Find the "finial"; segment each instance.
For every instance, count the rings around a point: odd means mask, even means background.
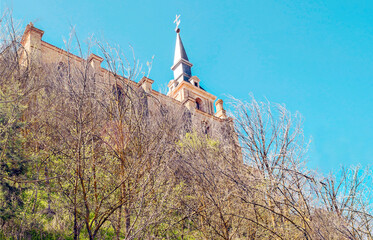
[[[178,34],[180,31],[179,26],[180,22],[180,18],[179,20],[180,16],[181,15],[176,15],[176,17],[174,21],[175,24],[176,22],[176,26],[175,30]]]

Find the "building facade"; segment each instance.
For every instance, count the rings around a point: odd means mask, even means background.
[[[231,119],[227,117],[226,112],[223,106],[223,101],[207,91],[200,86],[200,79],[196,76],[192,75],[192,64],[189,60],[180,36],[180,30],[177,26],[176,31],[176,41],[174,59],[171,69],[175,78],[168,82],[168,91],[167,95],[161,93],[152,89],[153,80],[144,76],[139,82],[128,80],[129,84],[141,89],[149,96],[179,107],[185,107],[189,112],[190,117],[194,126],[199,126],[205,134],[214,129],[217,131],[221,131],[229,126],[232,127],[232,123]],[[80,62],[85,60],[71,53],[46,42],[42,39],[44,31],[35,27],[31,23],[27,25],[22,37],[21,43],[25,50],[33,56],[36,56],[42,63],[59,64],[63,65],[67,58],[71,61]],[[103,78],[112,75],[112,72],[102,67],[103,58],[95,54],[91,54],[88,59],[89,63],[96,73]]]

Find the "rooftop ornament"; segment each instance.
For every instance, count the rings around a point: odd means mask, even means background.
[[[175,32],[179,33],[180,31],[179,27],[180,21],[179,17],[180,19],[180,15],[176,15],[176,17],[174,21],[174,22],[176,25]]]

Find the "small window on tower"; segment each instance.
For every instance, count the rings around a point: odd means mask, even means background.
[[[197,88],[198,87],[198,83],[196,82],[194,82],[194,84]]]
[[[196,101],[196,107],[198,110],[202,110],[202,100],[199,98],[197,98]]]

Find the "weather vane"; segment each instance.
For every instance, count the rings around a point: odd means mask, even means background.
[[[175,31],[178,33],[180,31],[179,27],[180,21],[179,17],[180,19],[180,15],[176,15],[176,17],[174,21],[175,24],[176,22],[176,26]]]

